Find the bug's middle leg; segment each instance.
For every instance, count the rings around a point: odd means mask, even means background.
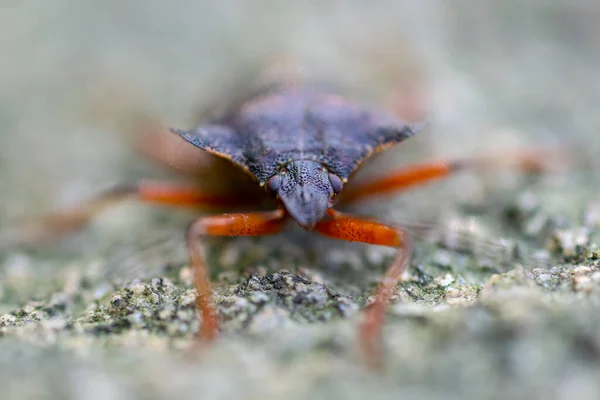
[[[409,263],[412,247],[409,235],[400,229],[371,220],[357,217],[329,209],[328,213],[329,217],[317,223],[314,230],[326,236],[339,239],[393,247],[398,249],[396,257],[386,272],[383,280],[375,293],[375,300],[367,310],[360,329],[359,344],[366,362],[370,367],[377,368],[381,367],[382,360],[381,343],[381,333],[386,309],[391,298],[395,287],[400,280]]]
[[[175,183],[149,180],[143,180],[136,183],[116,186],[78,204],[40,216],[27,218],[16,223],[9,236],[0,240],[0,248],[51,242],[80,230],[84,228],[94,217],[113,206],[128,200],[135,200],[146,203],[169,206],[189,207],[208,210],[232,208],[251,204],[256,199],[249,195],[241,195],[234,193],[219,194],[201,190],[193,186]]]
[[[368,182],[349,184],[340,195],[338,204],[347,204],[362,200],[367,198],[399,192],[424,183],[445,178],[451,175],[462,171],[507,168],[511,168],[526,172],[544,172],[570,161],[570,155],[568,151],[563,149],[544,149],[514,152],[503,152],[475,157],[455,160],[424,163],[405,167],[391,172],[385,176],[374,179]]]
[[[207,236],[264,236],[279,232],[284,225],[286,214],[282,208],[274,211],[246,213],[236,213],[202,217],[193,222],[188,229],[186,237],[190,258],[190,262],[194,272],[194,281],[197,292],[196,299],[196,307],[202,317],[202,323],[198,334],[199,338],[208,341],[214,340],[218,334],[219,324],[219,319],[211,299],[212,293],[207,268],[198,248],[196,241],[200,238]]]

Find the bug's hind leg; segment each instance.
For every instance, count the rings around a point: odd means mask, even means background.
[[[126,200],[133,200],[162,205],[189,207],[204,209],[222,209],[228,207],[240,206],[251,201],[248,197],[231,194],[215,194],[201,191],[191,186],[165,182],[147,180],[129,185],[121,185],[106,191],[77,205],[45,215],[29,218],[16,222],[15,226],[8,235],[0,240],[0,248],[6,248],[23,245],[34,245],[53,241],[83,229],[92,219],[103,211]]]
[[[197,335],[201,339],[209,342],[216,338],[219,328],[219,318],[212,302],[210,284],[207,267],[196,244],[197,239],[207,236],[262,236],[277,233],[283,226],[286,214],[282,208],[274,211],[262,212],[226,214],[214,216],[201,217],[191,224],[186,234],[190,258],[190,262],[194,272],[194,281],[197,292],[196,299],[196,306],[202,318],[202,323]]]
[[[375,293],[375,300],[367,310],[359,331],[359,345],[366,362],[371,368],[380,368],[382,364],[381,333],[386,309],[396,287],[408,265],[412,251],[412,247],[409,235],[400,229],[370,220],[356,217],[329,209],[328,213],[330,217],[317,223],[314,230],[326,236],[339,239],[393,247],[398,249],[397,255],[392,264],[388,269],[379,287]]]
[[[409,166],[391,172],[385,176],[373,179],[369,182],[349,184],[340,195],[338,204],[348,204],[368,198],[402,191],[424,183],[445,178],[451,175],[462,171],[491,169],[510,168],[532,173],[541,173],[562,167],[570,162],[571,155],[568,150],[560,149],[537,150],[513,152],[503,152],[477,157],[448,161],[431,162]]]

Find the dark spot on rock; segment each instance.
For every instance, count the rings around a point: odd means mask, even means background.
[[[581,359],[594,365],[596,365],[600,359],[600,350],[598,345],[591,336],[584,335],[576,335],[573,340],[573,350]]]
[[[292,282],[297,283],[309,284],[312,282],[298,275],[291,275],[291,278]]]

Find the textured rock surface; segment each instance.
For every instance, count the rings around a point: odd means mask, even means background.
[[[599,398],[600,392],[600,274],[598,170],[591,155],[597,147],[598,115],[597,25],[592,19],[597,7],[580,0],[567,7],[555,2],[455,2],[452,7],[436,2],[421,5],[392,2],[381,8],[296,6],[278,9],[261,2],[229,8],[187,3],[128,2],[110,6],[83,1],[74,5],[45,3],[16,5],[4,27],[13,39],[1,42],[6,60],[0,86],[0,229],[10,217],[72,203],[118,181],[162,174],[134,157],[122,137],[138,114],[148,114],[176,126],[192,125],[198,104],[211,104],[229,85],[210,85],[233,73],[279,53],[292,54],[324,74],[334,75],[366,101],[376,101],[397,79],[427,81],[433,127],[375,162],[370,173],[424,157],[465,155],[483,151],[559,141],[583,144],[577,158],[592,164],[591,168],[534,178],[511,173],[466,174],[393,199],[365,204],[355,210],[388,221],[433,221],[432,229],[416,229],[416,252],[403,283],[397,287],[385,329],[386,371],[377,375],[365,370],[357,353],[355,337],[364,306],[395,251],[319,238],[292,227],[285,234],[263,239],[208,240],[205,248],[215,284],[215,300],[224,322],[221,340],[210,350],[194,348],[193,335],[199,324],[193,308],[194,293],[182,243],[182,227],[192,216],[128,204],[103,214],[80,236],[59,244],[36,249],[13,249],[0,252],[0,385],[3,398],[97,399],[120,398],[402,398]]]

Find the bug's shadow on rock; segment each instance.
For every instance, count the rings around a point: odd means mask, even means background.
[[[242,276],[288,271],[302,276],[308,279],[342,287],[353,292],[361,292],[370,281],[375,282],[383,273],[395,253],[395,249],[358,243],[351,243],[327,238],[312,232],[307,232],[291,223],[281,234],[260,238],[211,238],[205,242],[206,261],[211,267],[211,273],[213,277],[233,271]]]

